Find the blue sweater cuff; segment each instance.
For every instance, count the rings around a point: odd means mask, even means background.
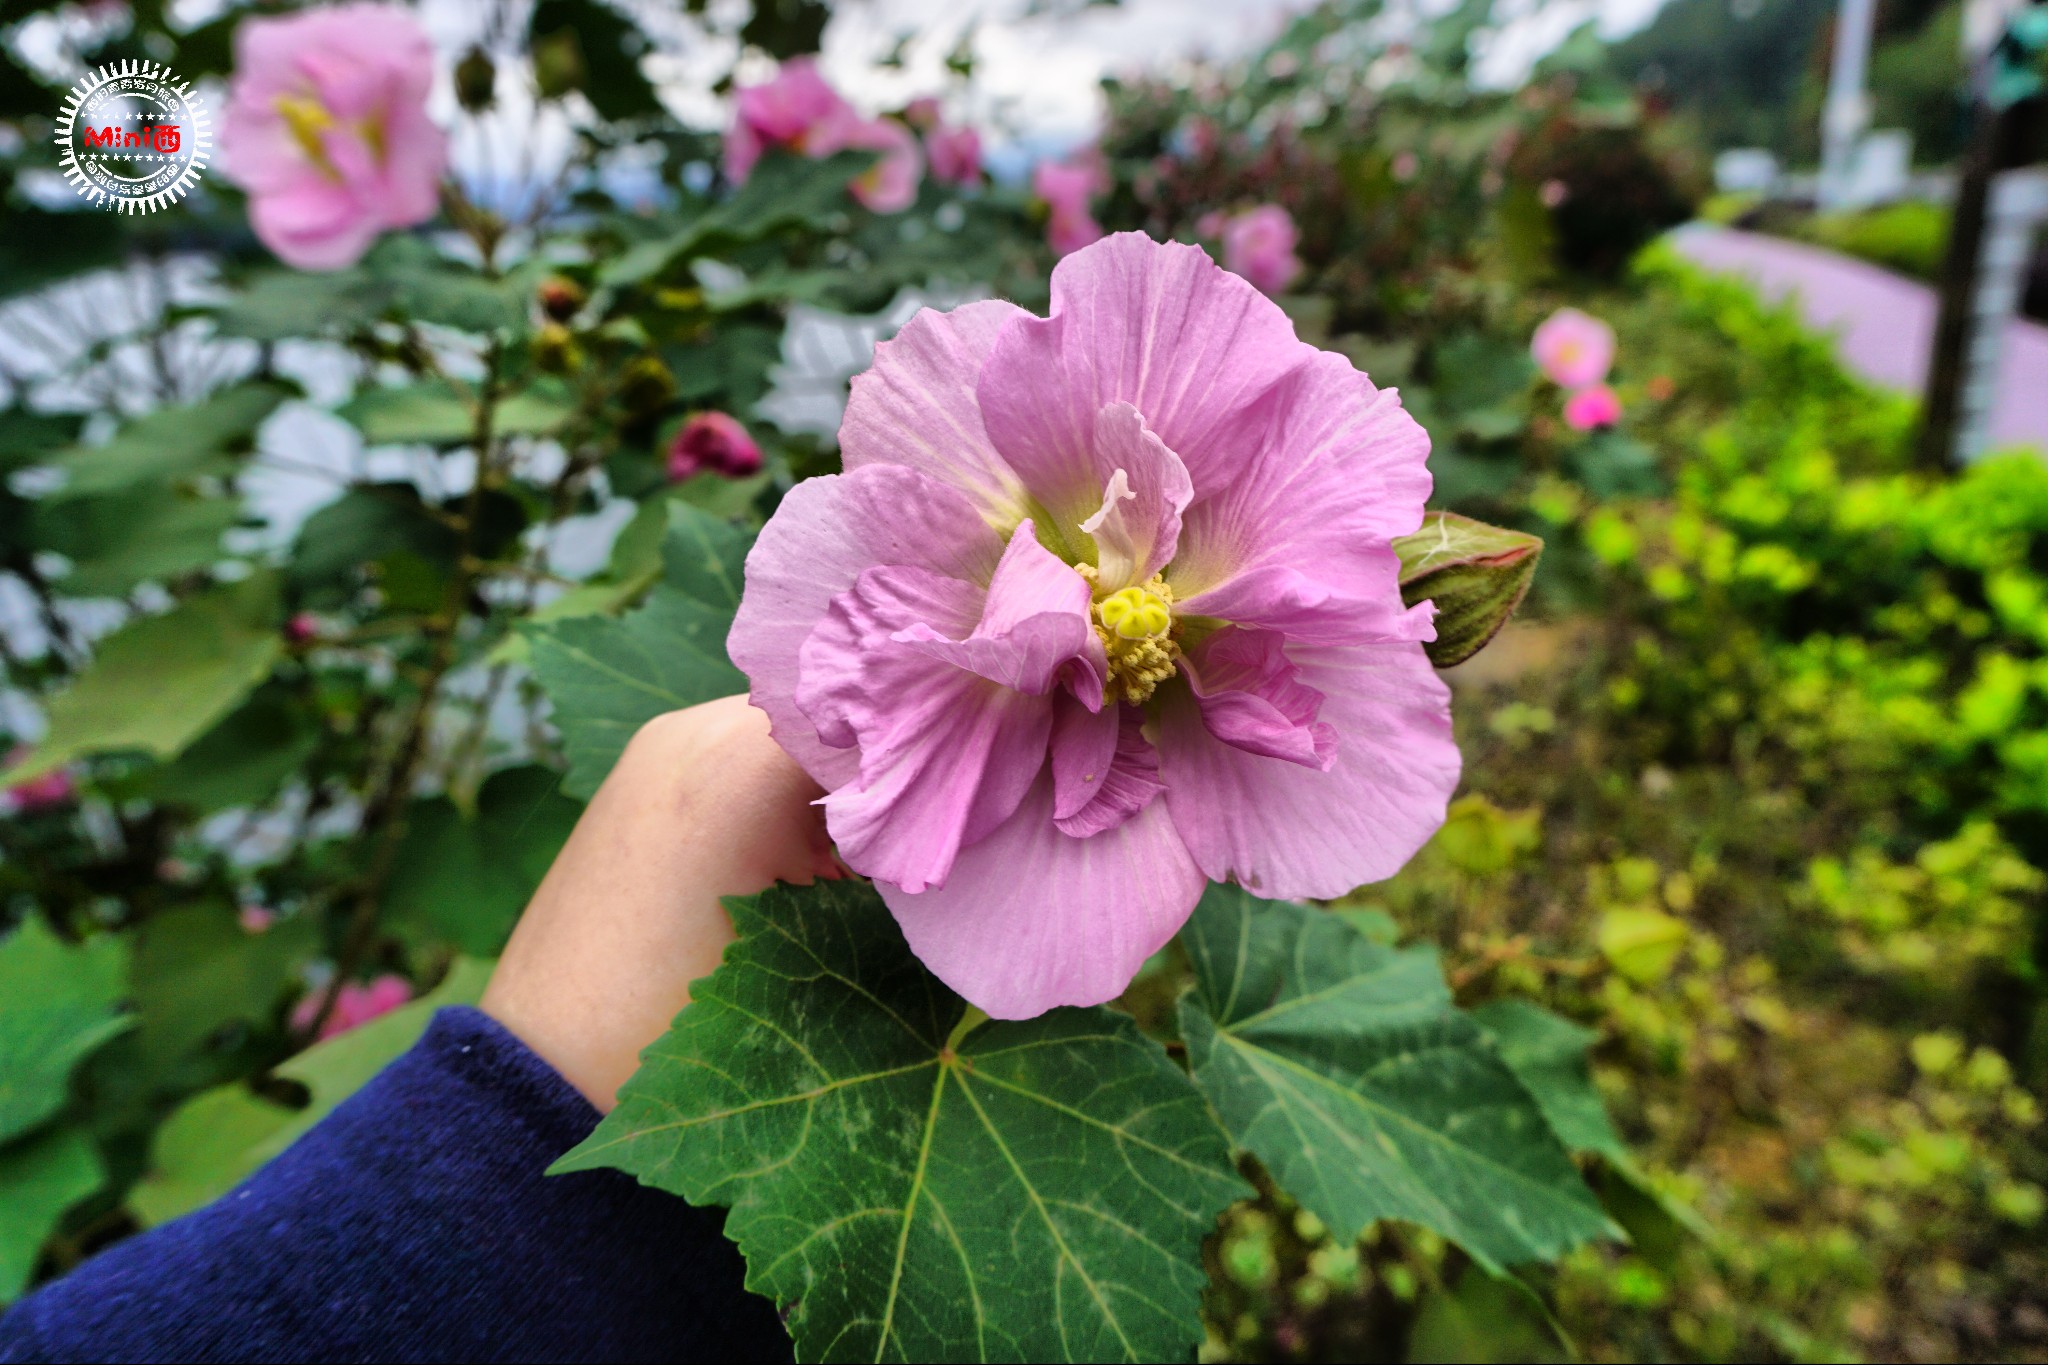
[[[107,1250],[0,1318],[0,1362],[52,1359],[203,1360],[501,1359],[572,1360],[788,1359],[789,1344],[771,1304],[743,1291],[741,1259],[722,1235],[720,1211],[697,1209],[613,1171],[545,1177],[546,1166],[590,1132],[599,1115],[569,1084],[493,1019],[472,1008],[439,1011],[420,1042],[275,1160],[218,1202]]]

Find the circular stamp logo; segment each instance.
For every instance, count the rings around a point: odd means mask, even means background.
[[[55,125],[61,168],[78,193],[95,204],[124,213],[145,213],[176,203],[196,184],[208,160],[212,135],[209,116],[189,84],[176,79],[166,66],[131,60],[102,66],[79,81],[71,90]]]

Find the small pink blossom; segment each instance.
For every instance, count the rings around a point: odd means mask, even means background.
[[[1392,178],[1398,183],[1406,184],[1414,180],[1419,172],[1420,164],[1418,156],[1413,151],[1401,151],[1392,158],[1389,168]]]
[[[404,10],[378,4],[352,4],[242,22],[235,32],[235,62],[222,136],[227,174],[251,196],[251,223],[258,238],[286,263],[305,270],[336,270],[355,263],[382,232],[424,222],[436,213],[439,183],[447,165],[447,139],[426,113],[435,74],[435,51],[424,29]]]
[[[338,991],[333,1008],[319,1028],[318,1040],[324,1040],[351,1030],[386,1014],[410,1001],[413,996],[412,986],[403,977],[384,973],[368,983],[347,982]],[[311,1027],[325,997],[325,987],[309,992],[293,1009],[290,1022],[294,1029],[301,1032]]]
[[[1090,202],[1099,185],[1099,172],[1092,166],[1072,163],[1040,162],[1033,172],[1033,192],[1048,208],[1047,240],[1052,250],[1063,258],[1094,243],[1103,238],[1103,230],[1091,213]]]
[[[917,130],[928,133],[938,128],[942,121],[941,108],[938,100],[930,96],[923,96],[912,100],[906,107],[903,114],[904,121]]]
[[[1264,293],[1274,296],[1284,291],[1299,276],[1303,265],[1294,252],[1299,236],[1292,218],[1283,207],[1268,203],[1228,218],[1220,233],[1225,268],[1244,277]]]
[[[849,182],[849,190],[860,204],[876,213],[893,214],[913,205],[924,170],[924,159],[914,134],[903,124],[893,119],[880,118],[855,123],[845,129],[842,147],[877,151],[882,153],[874,164]]]
[[[238,913],[238,924],[244,932],[253,936],[264,934],[274,925],[278,917],[275,911],[263,906],[251,904],[242,906]]]
[[[1589,431],[1615,425],[1622,417],[1622,406],[1613,389],[1604,384],[1597,384],[1572,393],[1566,400],[1563,415],[1567,425],[1578,431]]]
[[[77,792],[76,780],[70,771],[60,768],[14,784],[5,789],[5,795],[14,810],[21,813],[37,813],[61,807],[75,799]],[[13,767],[25,761],[32,751],[31,746],[23,745],[15,748],[0,766]]]
[[[933,177],[942,183],[968,187],[978,184],[982,177],[981,141],[977,130],[966,126],[935,126],[925,134],[925,148]]]
[[[1304,344],[1272,300],[1195,248],[1124,232],[1074,252],[1053,270],[1050,318],[995,300],[915,316],[855,380],[840,434],[844,474],[802,481],[783,500],[747,559],[745,592],[727,644],[782,747],[824,787],[826,822],[845,864],[874,880],[916,955],[949,986],[996,1018],[1111,1000],[1186,920],[1207,881],[1233,879],[1265,896],[1330,898],[1394,873],[1440,826],[1460,769],[1446,687],[1426,658],[1434,608],[1403,605],[1393,539],[1417,529],[1430,487],[1427,434],[1345,358]]]
[[[288,642],[295,645],[303,645],[317,638],[320,632],[319,619],[309,612],[299,612],[289,618],[285,624],[283,633]]]
[[[763,460],[761,449],[737,420],[723,412],[709,410],[688,417],[669,445],[666,464],[667,476],[671,482],[680,482],[703,472],[713,472],[732,478],[744,477],[759,471]]]
[[[759,85],[742,88],[735,97],[735,119],[725,142],[725,171],[735,184],[745,182],[765,148],[778,147],[811,157],[823,157],[843,146],[846,128],[858,118],[849,104],[827,83],[811,57],[797,57],[783,63],[775,77]]]
[[[1539,325],[1532,337],[1531,354],[1545,375],[1556,385],[1571,392],[1601,383],[1608,375],[1615,353],[1615,335],[1607,323],[1570,307],[1560,309]]]

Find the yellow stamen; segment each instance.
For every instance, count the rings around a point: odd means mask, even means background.
[[[314,98],[296,95],[279,95],[274,102],[291,135],[310,161],[331,177],[339,176],[327,154],[323,137],[324,132],[335,125],[335,121],[327,109]]]
[[[1109,666],[1104,700],[1141,704],[1176,671],[1181,648],[1173,637],[1179,629],[1171,610],[1173,595],[1161,577],[1156,575],[1141,587],[1127,587],[1109,595],[1094,606],[1094,630],[1104,646]],[[1092,565],[1075,566],[1093,587],[1099,583]]]

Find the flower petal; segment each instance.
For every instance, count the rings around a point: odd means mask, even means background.
[[[1059,1005],[1096,1005],[1120,994],[1146,960],[1172,937],[1193,909],[1205,883],[1161,803],[1155,801],[1128,822],[1084,840],[1060,833],[1053,824],[1053,776],[1046,767],[1010,819],[986,838],[960,851],[948,886],[914,894],[884,883],[879,888],[917,956],[945,983],[994,1018],[1022,1020]]]
[[[1157,742],[1167,792],[1164,803],[1201,869],[1213,880],[1233,879],[1264,896],[1328,898],[1395,874],[1441,825],[1460,772],[1460,757],[1451,733],[1448,690],[1417,643],[1347,646],[1288,646],[1301,682],[1325,695],[1320,718],[1336,731],[1340,744],[1326,773],[1248,752],[1213,737],[1192,692],[1171,697],[1161,709]]]
[[[853,779],[859,770],[855,754],[819,743],[814,726],[795,703],[802,647],[834,598],[852,587],[863,571],[882,564],[912,565],[949,578],[988,583],[1003,552],[1003,543],[964,494],[915,470],[879,465],[801,482],[784,497],[746,559],[745,591],[726,645],[732,660],[749,677],[751,701],[769,715],[776,740],[828,790]]]
[[[1052,273],[1052,317],[1018,319],[995,340],[979,388],[982,414],[995,445],[1049,509],[1074,500],[1082,474],[1093,472],[1089,454],[1097,412],[1107,403],[1133,403],[1152,432],[1185,464],[1198,497],[1212,494],[1238,475],[1245,452],[1227,443],[1232,415],[1316,352],[1297,339],[1284,312],[1245,281],[1220,269],[1198,248],[1128,232],[1114,235],[1065,257]],[[1091,498],[1101,481],[1086,486]]]
[[[982,594],[977,585],[904,566],[882,566],[863,572],[852,589],[837,596],[803,647],[796,701],[825,744],[858,747],[858,776],[829,793],[823,802],[829,829],[846,863],[857,871],[913,890],[945,882],[962,842],[996,828],[1016,807],[1042,763],[1051,721],[1051,700],[1014,691],[939,657],[906,636],[917,630],[940,639],[945,631],[969,632]]]
[[[947,313],[923,309],[890,340],[877,346],[872,367],[854,378],[840,433],[843,465],[849,472],[869,466],[907,466],[964,492],[981,512],[1006,529],[1024,515],[1022,483],[990,441],[976,395],[976,380],[999,335],[1010,322],[1032,316],[1006,301],[992,300],[966,305]]]
[[[1333,765],[1339,739],[1331,725],[1318,721],[1325,695],[1299,681],[1299,670],[1288,660],[1280,633],[1229,627],[1204,640],[1182,663],[1209,733],[1226,744],[1250,752],[1326,772]]]
[[[1272,562],[1234,576],[1208,591],[1177,599],[1178,609],[1185,614],[1210,617],[1240,625],[1278,632],[1294,642],[1336,644],[1434,640],[1435,636],[1433,604],[1404,605],[1399,584],[1400,559],[1390,545],[1354,546],[1342,557],[1331,556],[1312,572]]]
[[[1054,822],[1063,834],[1082,839],[1116,827],[1144,809],[1165,788],[1158,778],[1158,756],[1142,733],[1143,713],[1135,707],[1114,706],[1092,714],[1071,698],[1056,703],[1051,740],[1051,758],[1054,786]]]
[[[1099,691],[1107,672],[1106,657],[1090,623],[1090,590],[1086,580],[1037,542],[1032,522],[1026,520],[1015,530],[991,581],[982,615],[965,638],[918,622],[898,632],[894,638],[923,653],[1019,692],[1035,695],[1047,693],[1071,665],[1077,665]]]
[[[1078,526],[1095,540],[1099,591],[1110,592],[1145,582],[1172,560],[1180,537],[1181,515],[1194,495],[1191,482],[1183,463],[1147,428],[1136,408],[1126,402],[1105,405],[1095,417],[1093,449],[1097,474],[1104,487],[1103,501],[1093,515]]]

